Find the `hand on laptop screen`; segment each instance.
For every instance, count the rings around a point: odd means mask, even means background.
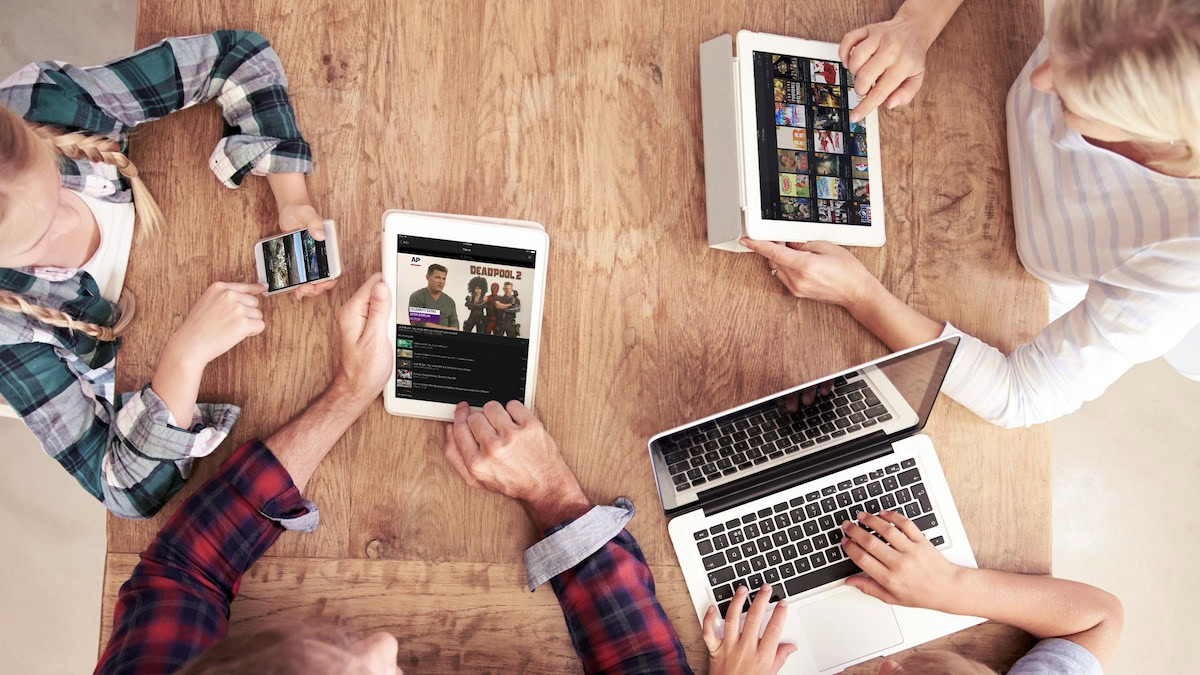
[[[724,636],[719,638],[716,633],[718,610],[715,606],[710,606],[703,620],[703,636],[710,655],[710,675],[774,674],[780,670],[790,655],[798,649],[795,644],[780,644],[787,615],[787,604],[785,600],[777,603],[761,638],[757,637],[769,604],[772,599],[772,589],[769,583],[758,590],[751,606],[746,615],[741,631],[737,630],[748,593],[746,586],[739,586],[733,597],[726,616]]]

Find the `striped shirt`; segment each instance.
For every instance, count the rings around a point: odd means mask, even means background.
[[[131,518],[152,516],[183,485],[195,458],[211,454],[227,435],[240,414],[237,405],[197,404],[192,419],[176,420],[148,384],[124,393],[115,388],[115,361],[120,342],[101,342],[81,333],[50,327],[23,313],[0,311],[0,396],[16,411],[50,455],[114,514]],[[311,152],[298,130],[286,90],[286,80],[278,57],[262,35],[245,31],[219,31],[213,34],[168,39],[105,65],[88,68],[47,61],[28,65],[0,83],[0,103],[31,122],[108,136],[127,150],[130,131],[137,125],[204,101],[217,100],[227,126],[208,163],[221,182],[235,188],[249,174],[310,172]],[[19,294],[39,306],[61,310],[82,321],[111,326],[119,319],[119,308],[102,295],[94,279],[85,269],[38,268],[0,269],[0,289]],[[129,184],[112,165],[63,158],[59,167],[63,187],[102,201],[124,204],[133,200]]]
[[[1048,44],[1044,39],[1019,75],[1007,98],[1007,120],[1015,230],[1019,256],[1027,271],[1050,285],[1053,310],[1050,324],[1029,343],[1019,346],[1008,356],[972,337],[965,335],[947,376],[944,392],[985,419],[1007,427],[1026,426],[1066,415],[1098,396],[1134,364],[1153,360],[1171,350],[1200,320],[1200,180],[1168,177],[1091,143],[1066,126],[1058,97],[1032,89],[1030,73],[1048,57]],[[942,335],[960,332],[948,323]]]

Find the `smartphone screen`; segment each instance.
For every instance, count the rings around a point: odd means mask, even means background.
[[[290,233],[262,242],[266,279],[269,291],[276,291],[302,284],[329,278],[330,270],[325,241],[314,240],[306,230]]]

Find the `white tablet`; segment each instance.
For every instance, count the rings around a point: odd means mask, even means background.
[[[385,393],[385,409],[392,414],[444,420],[452,419],[454,407],[462,400],[477,408],[490,400],[519,400],[532,408],[533,402],[549,243],[547,233],[537,223],[390,210],[383,215],[383,275],[393,295],[390,325],[396,347],[394,374]]]
[[[736,34],[738,97],[745,203],[745,230],[754,239],[784,241],[824,240],[847,245],[881,246],[885,239],[877,114],[873,112],[860,122],[851,124],[847,114],[859,102],[851,73],[838,61],[837,44],[745,31]]]

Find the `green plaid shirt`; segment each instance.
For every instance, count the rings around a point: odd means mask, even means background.
[[[148,384],[133,392],[115,393],[115,357],[120,344],[99,342],[85,335],[45,325],[24,314],[0,311],[0,395],[13,407],[51,455],[85,488],[119,517],[151,517],[184,484],[194,458],[210,454],[228,434],[241,411],[234,405],[199,404],[192,419],[177,422]],[[0,103],[30,121],[104,135],[127,147],[131,128],[200,102],[216,100],[221,108],[226,130],[209,159],[210,169],[230,188],[238,186],[247,174],[311,173],[311,150],[300,134],[286,90],[286,79],[277,56],[262,35],[246,31],[221,31],[208,35],[169,39],[102,66],[82,68],[59,62],[40,62],[26,66],[0,84]],[[91,275],[81,270],[50,268],[0,269],[0,288],[21,294],[34,304],[62,310],[83,321],[113,326],[120,309],[101,296]],[[111,202],[131,202],[129,185],[111,165],[61,158],[60,167],[63,187]]]

